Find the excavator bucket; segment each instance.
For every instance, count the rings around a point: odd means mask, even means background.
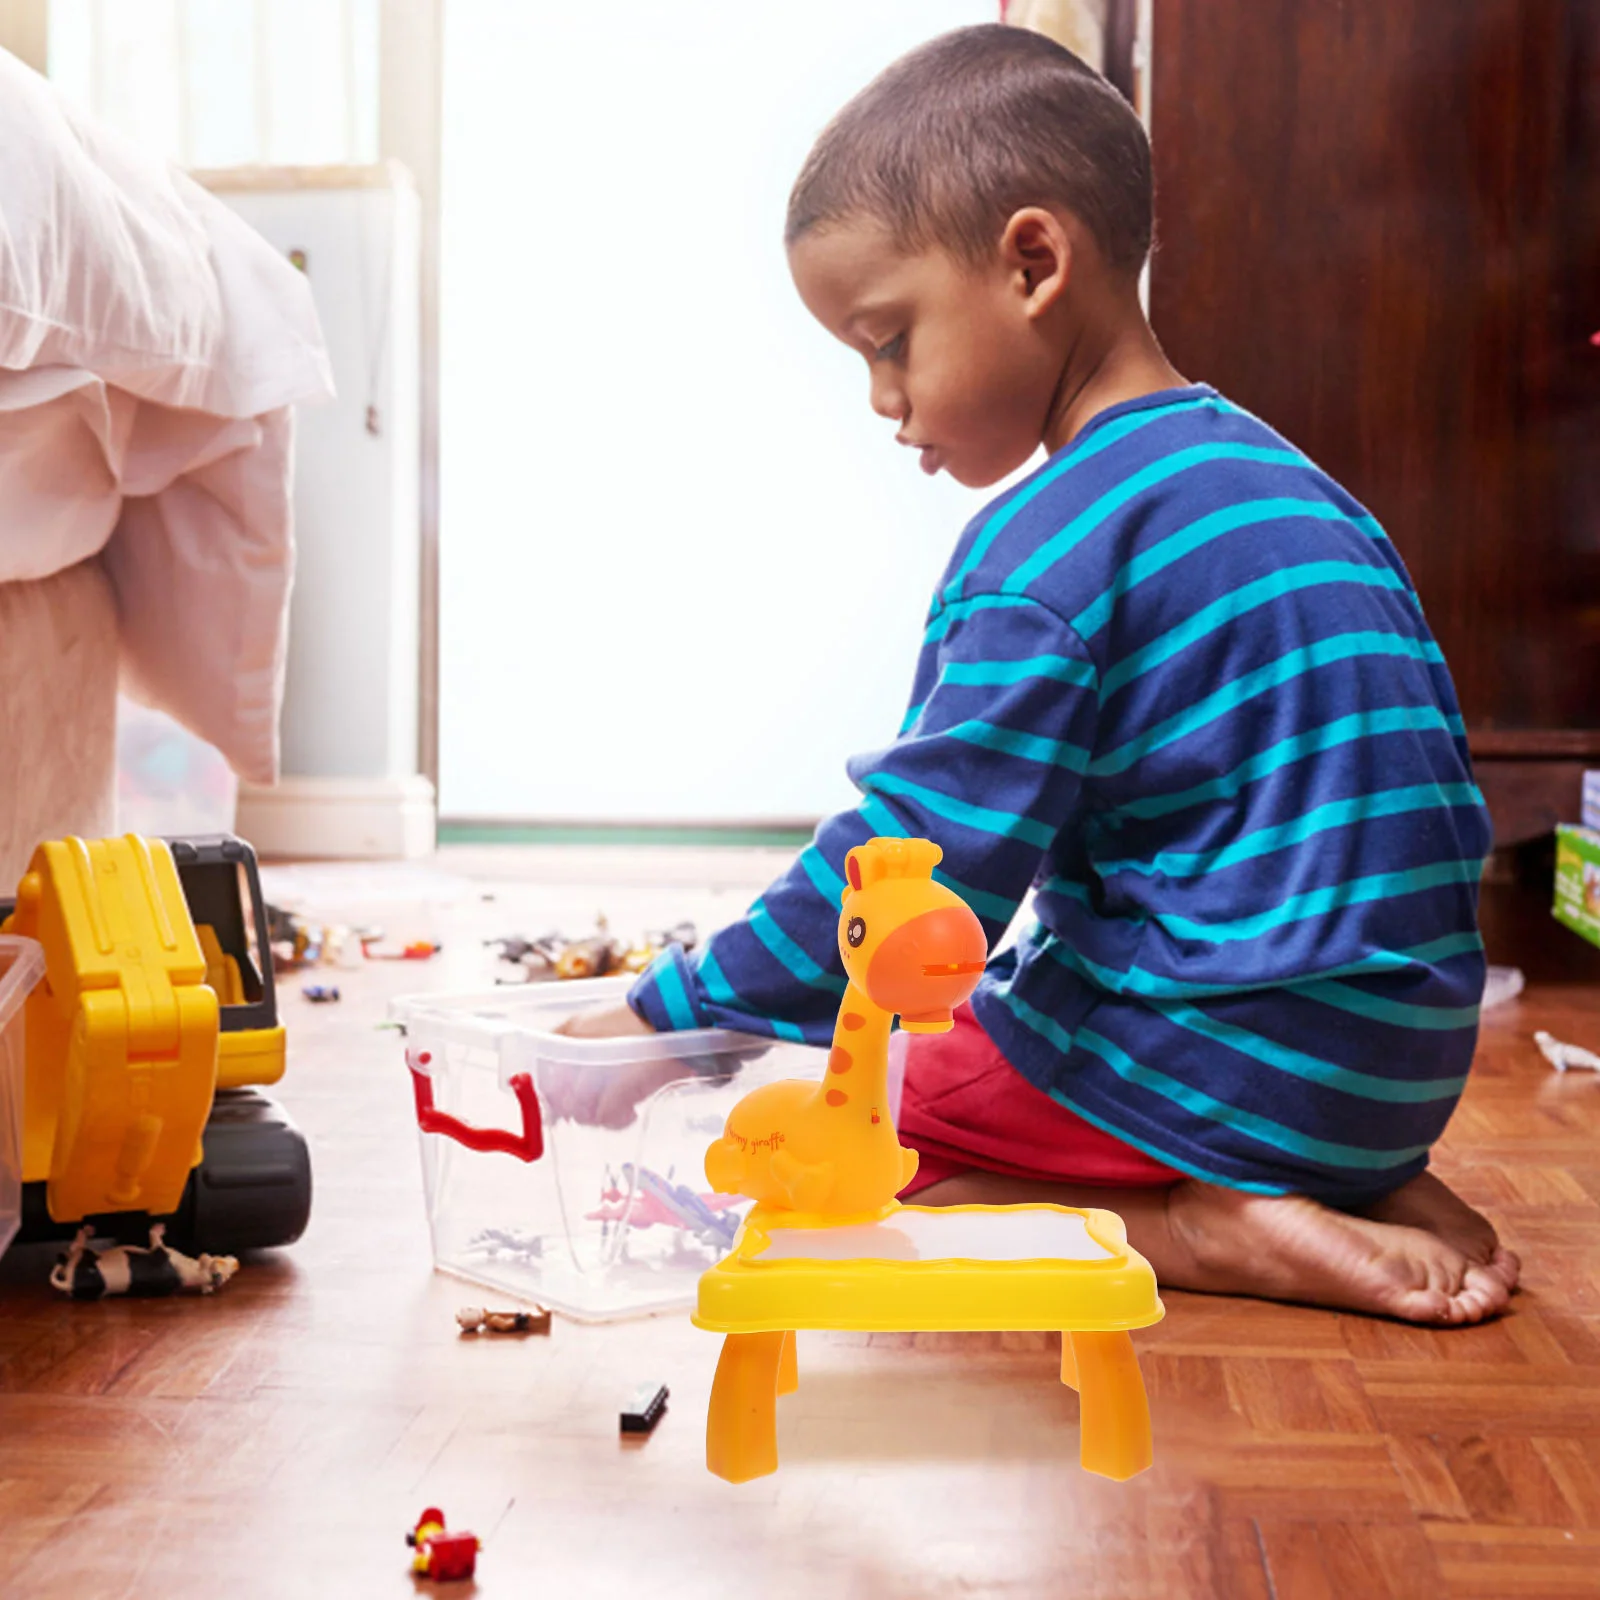
[[[45,947],[46,974],[28,1002],[24,1181],[45,1180],[48,1211],[57,1224],[115,1211],[173,1212],[196,1163],[217,1080],[219,1008],[171,852],[165,844],[132,836],[89,843],[74,837],[41,845],[19,887],[12,927]]]

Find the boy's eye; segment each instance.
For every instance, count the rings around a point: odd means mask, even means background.
[[[900,333],[883,345],[875,347],[874,354],[874,360],[898,361],[904,356],[906,337],[904,333]]]

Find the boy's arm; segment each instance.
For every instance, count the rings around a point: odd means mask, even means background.
[[[937,876],[962,895],[981,919],[992,948],[1027,893],[1045,852],[1073,811],[1095,736],[1099,681],[1087,649],[1073,630],[1046,607],[1017,595],[970,597],[935,614],[928,631],[938,648],[925,650],[905,728],[894,746],[850,762],[850,774],[865,796],[857,807],[825,820],[792,866],[761,895],[742,919],[719,931],[692,957],[673,947],[663,954],[627,996],[638,1017],[660,1031],[714,1025],[826,1044],[846,985],[835,942],[847,851],[876,835],[930,837],[945,851]]]

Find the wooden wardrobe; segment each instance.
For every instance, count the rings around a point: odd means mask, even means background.
[[[1577,813],[1581,769],[1600,765],[1600,0],[1152,0],[1148,76],[1134,72],[1136,0],[1113,0],[1107,49],[1127,48],[1127,62],[1107,61],[1112,79],[1145,84],[1155,155],[1158,236],[1150,283],[1152,321],[1176,367],[1263,416],[1358,495],[1387,528],[1408,565],[1458,686],[1478,770],[1502,846],[1536,838]]]

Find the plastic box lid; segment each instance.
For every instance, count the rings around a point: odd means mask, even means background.
[[[10,935],[0,937],[0,1031],[4,1030],[24,1004],[29,993],[45,972],[43,948],[34,940]]]
[[[622,1000],[636,980],[624,977],[534,983],[466,994],[416,994],[397,997],[389,1003],[390,1020],[409,1026],[425,1020],[432,1037],[469,1047],[499,1047],[502,1071],[519,1070],[519,1061],[531,1046],[542,1061],[599,1068],[748,1051],[773,1047],[775,1039],[717,1028],[645,1034],[608,1039],[577,1039],[555,1031],[563,1020],[584,1010]]]

